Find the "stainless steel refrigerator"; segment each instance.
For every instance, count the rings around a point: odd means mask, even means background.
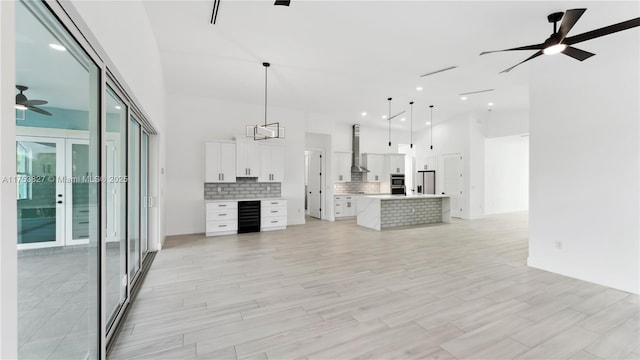
[[[435,194],[435,170],[421,170],[417,172],[416,182],[417,188],[417,193],[426,194]]]

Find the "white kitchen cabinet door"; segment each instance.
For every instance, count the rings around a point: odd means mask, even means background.
[[[255,140],[248,140],[242,139],[236,141],[236,177],[259,177],[259,147]]]
[[[336,170],[335,175],[335,182],[351,182],[351,153],[347,152],[336,152],[335,155]]]
[[[260,170],[259,182],[282,182],[284,179],[284,150],[282,146],[269,144],[259,144]]]
[[[236,151],[236,145],[232,142],[213,141],[205,143],[205,183],[228,183],[236,181],[236,169],[235,165]]]
[[[363,164],[365,168],[370,171],[366,175],[368,182],[378,182],[385,181],[385,156],[381,154],[362,154]]]
[[[405,154],[389,154],[386,155],[388,163],[388,174],[405,174]]]

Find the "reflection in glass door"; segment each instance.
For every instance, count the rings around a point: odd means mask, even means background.
[[[65,207],[66,228],[65,235],[65,245],[71,245],[88,244],[90,231],[89,227],[90,195],[90,183],[95,174],[91,173],[89,167],[89,140],[67,139],[66,144],[65,179],[64,183],[66,196]]]
[[[128,151],[129,155],[128,192],[129,207],[128,209],[129,227],[129,279],[132,283],[140,267],[140,139],[141,131],[140,126],[134,117],[130,117],[129,132],[129,147]]]
[[[106,178],[114,180],[105,182],[106,217],[105,232],[106,245],[104,286],[105,294],[105,312],[106,324],[105,329],[108,333],[120,310],[127,299],[127,236],[126,232],[127,216],[126,200],[127,192],[127,183],[119,180],[126,177],[127,156],[126,152],[127,140],[127,108],[121,98],[108,86],[105,100],[106,104],[106,129],[104,147],[106,167]]]
[[[18,137],[16,142],[17,158],[17,172],[16,181],[17,185],[18,249],[28,249],[45,247],[60,246],[64,244],[65,215],[64,198],[64,184],[57,181],[57,178],[65,176],[64,161],[64,140],[52,138]]]
[[[141,251],[143,259],[148,250],[148,207],[149,203],[148,188],[148,139],[149,137],[147,133],[143,131],[142,133],[141,146],[141,198],[142,202],[141,215]]]

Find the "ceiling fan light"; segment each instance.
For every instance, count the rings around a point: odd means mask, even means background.
[[[24,105],[20,104],[16,104],[15,107],[15,109],[20,110],[27,110],[28,108]]]
[[[543,52],[546,55],[552,55],[560,53],[566,49],[568,45],[564,44],[555,44],[544,49]]]

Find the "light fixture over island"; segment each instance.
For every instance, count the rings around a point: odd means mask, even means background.
[[[380,230],[388,228],[436,223],[450,223],[450,197],[446,195],[423,194],[421,195],[376,195],[359,197],[357,201],[357,224],[361,226],[376,230]]]

